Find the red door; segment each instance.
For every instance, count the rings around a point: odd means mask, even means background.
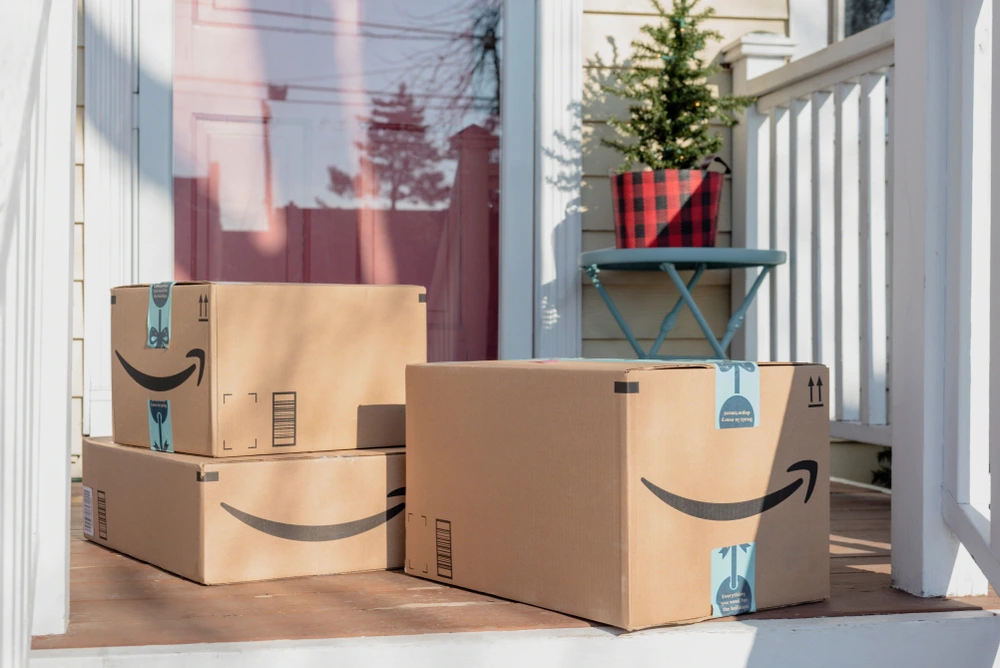
[[[174,146],[175,270],[177,280],[192,280],[419,284],[428,287],[429,353],[430,360],[492,359],[497,355],[499,62],[501,45],[500,0],[222,0],[175,0]]]

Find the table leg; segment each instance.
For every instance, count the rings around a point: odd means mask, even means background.
[[[643,359],[648,358],[648,355],[644,352],[619,311],[602,284],[598,277],[600,269],[595,265],[585,266],[585,271],[591,279],[592,283],[602,298],[635,352],[638,358]]]
[[[693,298],[690,292],[680,276],[675,266],[671,263],[664,263],[661,267],[671,278],[680,293],[683,300],[692,312],[706,339],[719,359],[728,359],[727,355],[712,331]]]
[[[682,295],[677,300],[671,311],[666,315],[661,323],[659,334],[652,346],[649,352],[649,357],[655,357],[669,332],[675,324],[680,311],[685,303]],[[701,263],[698,267],[693,276],[688,283],[686,287],[689,292],[693,291],[707,266]]]
[[[759,288],[773,267],[769,266],[764,266],[748,292],[738,310],[734,312],[728,323],[726,332],[720,344],[723,349],[727,349],[733,338],[736,332],[742,325],[745,318],[746,312],[753,301]]]

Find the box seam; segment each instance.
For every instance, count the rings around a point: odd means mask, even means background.
[[[197,482],[199,503],[198,506],[198,533],[199,557],[197,573],[201,582],[207,584],[207,575],[208,571],[207,556],[208,558],[206,523],[207,505],[207,496],[208,492],[206,483]],[[205,472],[206,464],[197,464],[196,480],[200,480]]]
[[[624,402],[623,415],[619,422],[620,455],[619,460],[621,468],[619,472],[620,528],[619,572],[623,575],[621,604],[624,626],[629,627],[632,622],[632,596],[631,587],[632,581],[631,534],[629,530],[631,502],[631,492],[629,484],[630,472],[630,441],[635,430],[631,429],[633,418],[633,394],[624,394]],[[630,372],[626,370],[625,379],[630,378]]]
[[[218,341],[220,309],[218,307],[219,292],[215,284],[209,284],[210,305],[211,315],[209,325],[208,345],[209,349],[206,353],[206,363],[211,362],[208,383],[210,426],[210,456],[215,457],[219,455],[218,450],[220,446],[220,427],[219,408],[217,394],[219,386],[218,372],[219,364],[215,352],[219,350]]]

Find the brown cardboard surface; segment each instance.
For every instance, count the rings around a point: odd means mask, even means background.
[[[217,584],[401,567],[403,556],[405,484],[404,448],[393,448],[219,459],[159,452],[115,444],[108,439],[84,439],[83,487],[90,490],[92,534],[88,534],[85,506],[85,538],[197,582]]]
[[[757,610],[826,598],[829,594],[829,406],[815,392],[818,381],[829,387],[826,367],[809,365],[760,365],[756,427],[719,429],[716,394],[717,370],[710,365],[639,362],[532,361],[414,365],[407,369],[407,412],[408,474],[406,572],[631,630],[709,617],[718,591],[713,585],[712,558],[733,545],[744,559],[747,543],[755,551],[754,594]],[[669,505],[647,483],[672,496]]]
[[[112,290],[112,399],[115,442],[150,448],[150,401],[168,401],[173,451],[219,457],[404,445],[405,441],[405,365],[426,361],[426,308],[424,288],[415,286],[358,286],[354,285],[178,283],[171,290],[169,348],[147,348],[148,286],[119,287]]]

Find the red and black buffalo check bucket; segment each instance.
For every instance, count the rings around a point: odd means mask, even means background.
[[[686,170],[658,170],[612,174],[611,179],[617,248],[684,247],[698,247],[715,246],[718,215],[724,179],[723,173],[707,169],[715,161],[721,162],[728,174],[731,170],[720,158],[712,157],[703,162],[700,169]]]

